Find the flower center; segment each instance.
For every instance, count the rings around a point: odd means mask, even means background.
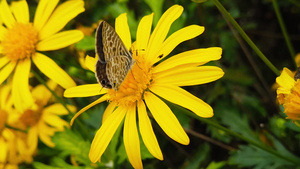
[[[6,111],[0,109],[0,134],[5,127],[5,124],[8,116]]]
[[[119,88],[118,91],[113,90],[109,90],[108,94],[110,95],[110,100],[111,102],[115,102],[119,105],[123,105],[125,106],[133,104],[137,101],[142,99],[143,94],[145,90],[149,87],[152,77],[151,65],[146,62],[141,55],[139,58],[134,57],[136,61],[129,72],[128,72],[126,77]]]
[[[284,104],[283,105],[286,113],[288,117],[287,118],[295,120],[300,120],[300,79],[298,79],[295,84],[291,91],[291,93],[287,96]]]
[[[38,33],[31,23],[24,24],[22,23],[17,23],[10,29],[8,29],[1,44],[3,48],[3,54],[13,61],[17,61],[17,60],[31,57],[31,56],[35,51],[35,46],[38,40]]]
[[[41,118],[42,114],[42,107],[37,104],[33,107],[33,108],[25,110],[20,118],[20,121],[27,126],[33,126],[37,124]]]

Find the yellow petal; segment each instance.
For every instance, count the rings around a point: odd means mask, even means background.
[[[5,35],[5,34],[7,30],[5,27],[0,24],[0,41],[2,41],[4,39]],[[1,50],[0,53],[2,53]]]
[[[39,100],[40,104],[46,105],[51,97],[52,97],[52,93],[43,85],[42,84],[38,85],[32,89],[32,95],[35,100]],[[50,80],[47,82],[47,86],[53,91],[57,86],[57,83],[54,82]]]
[[[154,56],[160,48],[168,33],[171,25],[182,13],[183,11],[183,7],[178,5],[174,5],[168,9],[162,16],[159,20],[150,38],[149,42],[148,47],[146,50],[145,58],[148,60],[154,62],[150,59],[152,59],[159,56]]]
[[[85,64],[88,68],[90,70],[95,73],[95,68],[96,70],[95,66],[98,59],[95,57],[96,58],[92,57],[91,57],[87,55],[85,59]]]
[[[292,72],[288,69],[286,68],[285,67],[279,77],[276,78],[276,82],[277,82],[279,86],[277,90],[277,93],[280,94],[280,93],[285,94],[290,94],[291,90],[295,84],[296,81],[294,80],[294,76]]]
[[[151,14],[143,17],[139,23],[137,30],[136,39],[136,49],[139,50],[143,50],[147,49],[149,39],[151,31],[152,26],[153,18],[154,13]]]
[[[175,86],[167,85],[155,85],[155,84],[151,86],[150,90],[161,97],[171,102],[181,106],[192,111],[193,112],[197,115],[201,117],[208,118],[213,116],[213,110],[210,105],[209,105],[200,99],[194,96],[188,92],[179,87]]]
[[[8,5],[6,0],[1,0],[0,5],[0,16],[3,22],[6,26],[6,27],[11,28],[12,28],[14,24],[16,21],[12,14],[12,13],[9,6]]]
[[[18,23],[29,23],[29,12],[28,5],[26,1],[27,0],[21,0],[19,1],[13,1],[11,5],[11,8],[14,15]]]
[[[154,61],[153,64],[170,54],[170,53],[176,46],[185,41],[193,38],[203,33],[204,29],[204,27],[196,25],[192,25],[187,27],[186,27],[179,30],[174,33],[167,38],[163,43],[160,48],[156,53],[148,57],[152,57],[151,61],[152,60]],[[160,56],[162,57],[157,57]]]
[[[148,116],[144,102],[140,101],[139,103],[138,101],[138,118],[140,134],[141,134],[143,141],[145,145],[151,154],[156,158],[160,160],[163,160],[163,156],[157,140],[152,127],[150,120]]]
[[[6,141],[5,142],[4,138],[1,137],[0,140],[0,164],[3,163],[7,162],[6,161],[7,155],[8,154],[7,151],[8,153],[7,149],[8,149]]]
[[[15,108],[18,110],[23,110],[32,106],[34,102],[29,88],[29,75],[31,66],[31,62],[30,59],[27,59],[22,61],[20,60],[17,65],[16,68],[13,78],[12,91],[12,95],[14,102]]]
[[[8,77],[12,72],[14,70],[16,63],[17,62],[11,62],[9,63],[5,66],[5,67],[0,70],[0,84],[2,84]]]
[[[63,105],[59,103],[54,103],[56,104],[53,104],[45,108],[44,107],[44,111],[43,109],[44,113],[59,115],[65,115],[69,114],[69,113]],[[67,105],[68,109],[72,112],[75,112],[76,111],[76,107],[71,105]]]
[[[32,57],[33,61],[40,71],[43,73],[52,80],[60,85],[65,89],[71,87],[76,86],[76,85],[72,78],[50,58],[40,53],[37,53]]]
[[[35,14],[34,21],[33,23],[35,28],[39,31],[41,30],[41,29],[45,24],[48,20],[50,16],[53,12],[54,8],[55,8],[59,1],[60,0],[40,0],[37,7]]]
[[[161,63],[160,63],[153,69],[153,73],[161,72],[162,71],[173,68],[177,66],[188,64],[194,64],[201,65],[214,60],[218,60],[221,58],[222,50],[221,48],[217,47],[209,47],[211,48],[197,49],[188,51],[180,53],[169,58]]]
[[[45,25],[40,31],[40,39],[42,40],[49,37],[54,34],[61,30],[69,21],[85,10],[84,7],[84,2],[81,0],[70,0],[72,1],[67,1],[57,7],[51,16],[48,21]]]
[[[155,74],[155,83],[160,84],[166,84],[180,86],[188,86],[202,84],[208,83],[216,80],[222,77],[224,74],[223,70],[221,68],[214,66],[203,66],[199,67],[177,67]]]
[[[89,159],[90,157],[91,162],[95,163],[100,160],[101,157],[108,145],[117,129],[124,118],[125,115],[127,110],[125,108],[119,107],[108,117],[97,132],[92,142],[89,154]]]
[[[128,111],[126,114],[124,125],[123,135],[123,139],[125,147],[126,152],[129,160],[133,167],[137,169],[140,168],[140,169],[143,168],[141,157],[140,146],[139,137],[136,124],[136,111],[135,104],[134,106],[128,107]]]
[[[66,89],[64,93],[64,97],[70,98],[71,97],[87,97],[99,95],[107,93],[108,89],[104,88],[99,84],[88,84],[84,85],[77,86],[70,88]]]
[[[131,45],[131,36],[130,31],[127,20],[127,15],[128,14],[124,13],[120,15],[116,18],[115,23],[115,30],[116,32],[119,36],[128,50],[130,49]]]
[[[59,131],[64,131],[64,127],[68,127],[70,125],[65,121],[61,119],[61,118],[56,115],[50,114],[43,114],[43,120],[49,125],[55,128]]]
[[[27,142],[30,143],[29,146],[29,150],[30,154],[34,153],[36,151],[38,143],[38,130],[36,125],[31,127],[30,128],[28,131],[28,133]]]
[[[189,138],[183,129],[178,120],[169,107],[161,100],[156,96],[150,92],[145,92],[144,96],[146,104],[154,118],[159,125],[166,134],[171,138],[179,143],[186,145],[188,145],[190,141]]]
[[[37,44],[36,49],[39,51],[48,51],[60,49],[68,46],[77,42],[81,40],[84,36],[82,32],[78,30],[69,30],[71,31],[66,31],[55,34],[41,41]]]
[[[115,102],[110,102],[106,109],[105,110],[102,117],[102,125],[107,118],[108,116],[109,118],[109,114],[110,116],[116,108],[117,107],[117,103]]]
[[[8,98],[10,98],[11,85],[3,85],[2,87],[1,85],[0,92],[1,90],[0,97],[0,107],[2,110],[6,110],[7,102]]]
[[[54,133],[54,129],[51,128],[47,125],[43,123],[39,126],[38,130],[39,128],[39,137],[43,143],[44,143],[48,146],[51,147],[55,147],[55,145],[52,141],[50,136],[54,135],[51,133]]]
[[[71,120],[70,123],[71,127],[73,124],[75,119],[84,112],[90,108],[96,105],[97,104],[98,104],[104,101],[109,99],[109,95],[105,94],[107,95],[105,95],[101,97],[95,101],[91,103],[87,106],[83,108],[78,112],[77,112]]]

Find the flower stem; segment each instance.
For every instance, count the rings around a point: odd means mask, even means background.
[[[71,112],[69,108],[68,108],[66,103],[52,90],[51,90],[47,84],[42,78],[39,74],[32,70],[32,72],[39,82],[45,86],[51,93],[56,99],[56,100],[62,104],[65,109],[70,113],[68,114],[71,119],[73,117],[71,117],[73,113],[74,112]],[[87,139],[88,137],[91,141],[91,139],[90,135],[87,134],[90,133],[86,131],[86,127],[84,127],[84,123],[83,125],[78,119],[76,122],[80,127],[81,130],[85,130],[81,133],[85,133]]]
[[[32,72],[39,82],[45,86],[51,93],[64,107],[69,113],[69,114],[73,114],[67,106],[65,102],[52,90],[51,90],[47,84],[42,78],[39,74],[32,70]]]
[[[289,1],[298,7],[300,7],[300,2],[296,0],[289,0]]]
[[[188,110],[182,108],[176,105],[176,108],[183,112],[189,116],[198,120],[214,127],[227,133],[228,134],[233,136],[239,139],[247,142],[261,149],[274,155],[292,163],[298,165],[300,165],[300,161],[297,160],[281,154],[278,152],[274,150],[269,148],[264,145],[239,134],[218,124],[213,121],[212,120],[203,118],[196,115]]]
[[[294,58],[296,54],[295,55],[295,51],[293,47],[290,39],[285,26],[283,19],[281,14],[276,0],[272,0],[273,5],[277,18],[283,34],[284,38],[286,42],[286,44],[290,53],[292,60],[295,64],[297,66]]]
[[[28,131],[18,128],[11,126],[7,124],[5,124],[5,127],[13,130],[18,131],[25,133],[28,133]]]
[[[278,69],[272,64],[260,50],[253,42],[249,37],[243,30],[240,26],[229,13],[218,0],[212,0],[212,1],[222,14],[224,17],[226,19],[231,23],[244,39],[249,45],[257,54],[270,69],[278,76],[280,75],[280,73]]]

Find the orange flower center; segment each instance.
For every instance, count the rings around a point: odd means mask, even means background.
[[[20,122],[21,121],[27,126],[33,126],[37,124],[40,120],[42,115],[42,107],[37,104],[33,107],[33,108],[25,110],[20,118]]]
[[[8,116],[6,111],[0,109],[0,134],[5,127],[5,124]]]
[[[287,118],[295,120],[300,120],[300,79],[298,79],[295,84],[291,91],[291,93],[287,96],[284,104],[283,104],[285,111],[284,111],[288,117]]]
[[[144,60],[142,55],[138,56],[137,57],[134,51],[133,57],[136,61],[129,72],[128,72],[126,77],[119,88],[118,91],[112,90],[114,89],[107,91],[110,96],[110,101],[113,102],[117,103],[119,105],[128,106],[136,103],[136,101],[141,100],[143,96],[144,91],[148,88],[151,82],[152,76],[152,72],[151,65]]]
[[[31,57],[35,50],[36,43],[38,42],[38,33],[31,23],[24,24],[22,23],[16,23],[12,28],[7,30],[4,37],[3,42],[2,40],[1,45],[3,48],[3,54],[13,61],[17,61],[17,60]]]

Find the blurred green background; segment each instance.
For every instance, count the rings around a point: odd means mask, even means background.
[[[192,140],[188,146],[178,144],[165,135],[157,124],[153,120],[153,127],[164,156],[164,161],[160,161],[152,157],[143,144],[141,148],[144,168],[149,169],[177,168],[192,169],[207,168],[211,169],[232,168],[297,168],[297,164],[259,148],[215,126],[216,123],[260,145],[271,149],[282,156],[295,161],[300,161],[300,128],[291,121],[286,119],[281,106],[277,105],[274,85],[276,76],[261,60],[257,55],[222,16],[211,0],[202,3],[198,0],[190,1],[180,0],[85,0],[85,7],[86,11],[78,16],[65,27],[68,28],[91,28],[100,20],[105,20],[114,26],[114,20],[121,13],[127,13],[132,38],[134,42],[137,25],[143,16],[154,12],[154,26],[164,11],[174,4],[178,4],[184,6],[184,11],[182,15],[172,26],[169,34],[185,26],[193,24],[204,26],[206,30],[203,34],[176,47],[170,55],[192,49],[219,46],[223,48],[223,53],[220,61],[207,63],[211,65],[217,65],[224,70],[225,76],[219,80],[208,84],[184,88],[213,107],[215,116],[207,120],[197,120],[188,116],[182,108],[171,104],[169,105]],[[32,164],[23,164],[20,168],[52,169],[65,168],[75,169],[92,168],[132,168],[127,159],[120,128],[116,133],[111,143],[102,158],[102,163],[92,164],[88,158],[88,153],[93,136],[101,124],[101,117],[108,103],[102,103],[90,109],[78,118],[73,127],[65,132],[55,134],[53,140],[56,144],[55,149],[51,149],[41,144]],[[271,0],[222,0],[220,1],[248,35],[274,65],[280,70],[285,67],[296,71],[294,61],[291,57],[280,28]],[[93,73],[82,68],[77,59],[88,54],[94,56],[94,31],[89,31],[84,39],[70,48],[49,52],[49,56],[58,56],[52,58],[68,72],[75,80],[77,85],[97,82]],[[300,52],[300,1],[294,0],[278,0],[279,8],[296,52]],[[87,105],[98,97],[84,98],[68,99],[67,101],[75,105],[80,109]],[[28,1],[32,12],[38,3],[34,1]]]

